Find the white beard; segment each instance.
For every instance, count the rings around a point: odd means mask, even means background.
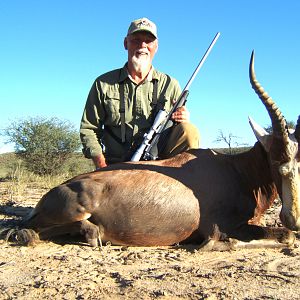
[[[150,57],[148,53],[148,55],[142,54],[138,54],[140,55],[134,55],[132,58],[132,62],[134,70],[138,73],[142,73],[150,71],[149,70],[150,64]]]

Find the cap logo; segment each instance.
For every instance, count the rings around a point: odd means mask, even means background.
[[[144,26],[151,27],[152,27],[150,23],[146,20],[141,20],[140,22],[135,25],[138,27]]]

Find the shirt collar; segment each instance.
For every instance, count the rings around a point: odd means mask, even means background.
[[[119,79],[119,83],[125,81],[129,74],[128,75],[127,66],[127,62],[120,71]]]
[[[123,67],[120,72],[119,81],[119,82],[123,82],[124,81],[128,78],[130,78],[129,73],[128,75],[127,62]],[[158,74],[153,65],[150,71],[145,80],[146,81],[158,80],[159,79]]]

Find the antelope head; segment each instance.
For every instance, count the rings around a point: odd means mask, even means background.
[[[299,147],[300,139],[300,117],[299,115],[295,131],[288,129],[286,121],[276,104],[259,83],[256,78],[254,70],[254,52],[252,52],[250,63],[249,72],[250,80],[252,87],[255,91],[268,111],[271,120],[273,132],[272,134],[267,133],[266,131],[250,119],[250,124],[257,138],[268,153],[269,153],[270,165],[276,168],[281,178],[281,187],[279,188],[279,192],[282,202],[282,208],[280,214],[280,218],[284,226],[291,230],[300,231],[300,166],[300,151]]]

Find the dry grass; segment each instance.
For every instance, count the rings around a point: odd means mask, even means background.
[[[66,163],[63,173],[54,176],[50,175],[40,176],[28,171],[25,167],[23,162],[13,153],[7,153],[3,154],[0,154],[0,181],[5,182],[5,190],[0,192],[6,194],[6,202],[15,202],[15,199],[22,198],[29,188],[42,189],[48,190],[55,186],[56,186],[68,179],[82,173],[88,172],[93,170],[93,166],[90,160],[85,159],[81,154],[77,153]]]

